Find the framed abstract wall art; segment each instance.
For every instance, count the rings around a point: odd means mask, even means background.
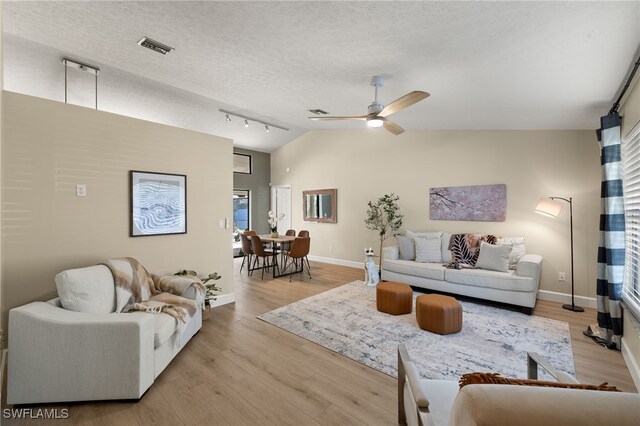
[[[429,200],[430,208],[429,218],[433,220],[478,221],[501,222],[506,220],[506,184],[496,184],[494,185],[484,185],[449,187],[430,188]]]
[[[251,155],[234,153],[233,156],[233,172],[235,173],[248,174],[252,174],[252,159]]]
[[[183,234],[187,233],[186,208],[186,175],[170,174],[139,171],[130,171],[130,204],[131,210],[130,233],[131,237],[174,234]]]

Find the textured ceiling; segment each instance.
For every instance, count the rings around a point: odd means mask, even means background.
[[[197,105],[206,105],[215,127],[203,129],[235,139],[237,145],[270,152],[308,129],[355,129],[364,127],[363,122],[310,122],[308,109],[320,108],[336,115],[362,115],[373,98],[370,76],[380,74],[387,78],[379,96],[385,104],[412,90],[430,91],[431,97],[393,116],[393,120],[406,129],[590,129],[598,126],[598,118],[607,112],[640,43],[640,1],[616,2],[186,2],[3,2],[4,31],[12,41],[24,39],[102,66],[101,79],[110,68],[124,80],[143,77],[171,87],[167,96],[198,96]],[[219,106],[291,128],[291,132],[260,134],[247,138],[239,127],[223,130],[224,115],[215,112]],[[135,43],[145,35],[176,48],[166,57],[142,48]],[[5,53],[6,68],[17,62],[8,53],[20,54],[16,47]],[[28,55],[22,55],[22,65],[28,66]]]

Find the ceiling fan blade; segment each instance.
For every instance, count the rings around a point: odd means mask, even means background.
[[[385,129],[389,131],[395,135],[398,135],[404,132],[404,129],[396,124],[388,120],[384,120],[384,121],[383,125]]]
[[[367,116],[363,115],[364,116],[324,116],[312,117],[308,117],[308,119],[316,121],[327,120],[366,120]]]
[[[389,115],[400,111],[424,99],[430,95],[429,93],[421,91],[413,91],[399,98],[388,105],[377,115],[381,117],[385,117]]]

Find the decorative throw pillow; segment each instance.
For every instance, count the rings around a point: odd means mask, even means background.
[[[95,266],[66,270],[56,275],[55,280],[58,294],[61,304],[64,309],[80,312],[100,314],[103,313],[111,313],[115,311],[116,304],[115,289],[113,276],[109,268],[103,265],[97,265]]]
[[[498,244],[504,244],[511,245],[512,249],[509,260],[509,269],[515,270],[518,263],[522,257],[526,253],[525,240],[525,236],[518,236],[516,237],[500,237],[498,240]]]
[[[399,260],[409,260],[414,261],[416,256],[415,251],[414,240],[409,238],[405,236],[397,235],[396,238],[398,244],[399,252]]]
[[[440,238],[415,238],[415,244],[416,262],[425,263],[438,263],[442,261],[441,252],[441,243]]]
[[[476,267],[483,269],[505,272],[509,271],[509,256],[512,249],[510,245],[502,244],[504,245],[493,245],[482,242],[480,246],[480,252],[476,263]]]
[[[441,250],[442,254],[442,262],[445,263],[449,263],[453,260],[452,253],[449,249],[451,234],[447,232],[443,232],[441,236],[441,240],[442,246]]]
[[[436,238],[440,239],[442,235],[442,232],[438,231],[430,232],[416,232],[408,230],[405,232],[405,236],[412,239],[419,238]]]
[[[613,386],[609,386],[607,382],[597,385],[593,385],[570,383],[562,383],[558,382],[523,379],[514,379],[503,377],[498,373],[485,373],[475,372],[462,375],[459,381],[460,389],[466,385],[475,384],[497,384],[516,385],[563,388],[619,392],[620,390]]]

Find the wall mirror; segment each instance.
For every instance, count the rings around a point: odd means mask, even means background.
[[[335,223],[337,222],[337,189],[323,189],[321,190],[313,190],[303,191],[303,217],[304,221],[314,222]]]

